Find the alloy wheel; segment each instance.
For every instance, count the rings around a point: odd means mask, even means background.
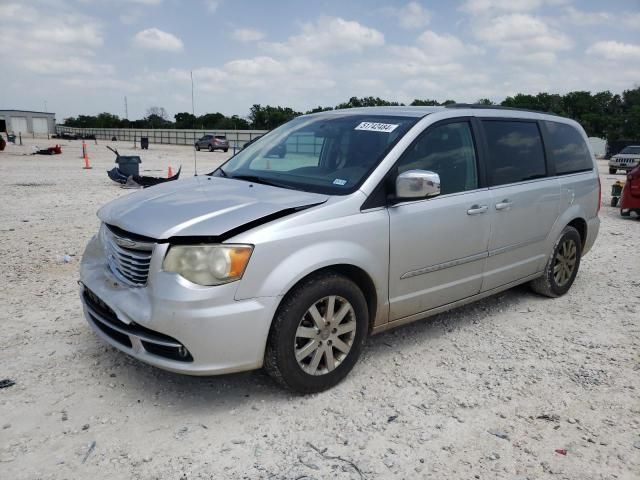
[[[559,287],[562,287],[568,283],[572,276],[576,264],[577,256],[577,247],[574,240],[570,239],[566,239],[561,244],[556,253],[553,271],[554,280]]]
[[[311,375],[323,375],[331,372],[337,368],[348,355],[354,343],[356,331],[356,319],[354,310],[351,304],[343,297],[332,295],[321,299],[314,303],[303,315],[296,330],[294,345],[295,357],[298,364],[305,372]]]

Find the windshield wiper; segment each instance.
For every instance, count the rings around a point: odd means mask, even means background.
[[[288,185],[272,181],[258,176],[250,175],[234,175],[228,178],[236,179],[260,184],[278,187],[291,189],[292,187]]]

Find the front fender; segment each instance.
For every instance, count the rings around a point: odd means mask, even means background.
[[[359,213],[351,217],[348,222],[338,219],[318,223],[309,228],[297,228],[295,234],[289,231],[290,235],[278,235],[265,242],[256,242],[254,252],[236,293],[236,300],[268,296],[282,297],[297,283],[306,276],[318,270],[335,265],[344,265],[355,266],[363,271],[370,277],[375,288],[378,301],[377,313],[374,323],[386,322],[388,314],[388,273],[389,253],[388,218],[386,209],[373,212]]]

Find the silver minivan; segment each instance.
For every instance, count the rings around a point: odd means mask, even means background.
[[[584,131],[576,122],[562,117],[509,109],[457,105],[448,107],[379,107],[330,111],[297,117],[252,143],[210,174],[160,185],[116,199],[99,210],[100,229],[87,246],[81,265],[81,296],[87,321],[101,339],[136,358],[166,370],[194,375],[214,375],[263,367],[282,385],[302,393],[322,391],[341,381],[355,365],[367,336],[465,304],[528,281],[536,292],[553,298],[567,293],[575,278],[583,255],[593,246],[599,227],[600,188],[598,171]]]

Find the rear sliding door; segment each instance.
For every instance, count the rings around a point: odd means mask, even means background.
[[[549,252],[545,251],[545,240],[559,214],[560,184],[557,179],[549,176],[541,132],[537,120],[501,119],[485,119],[481,120],[487,155],[488,178],[491,195],[490,208],[491,234],[482,290],[487,291],[522,279],[538,272]]]

